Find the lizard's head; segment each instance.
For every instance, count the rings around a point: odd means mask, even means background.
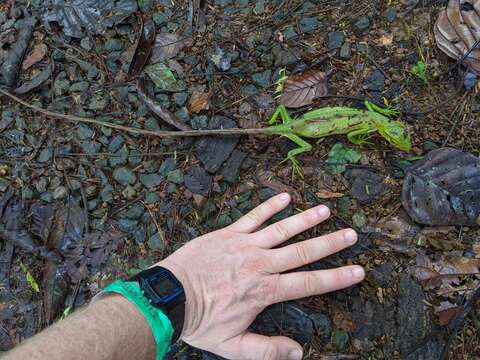
[[[406,151],[410,151],[411,147],[411,140],[410,136],[407,132],[404,124],[398,121],[387,120],[389,121],[377,122],[377,129],[380,135],[384,138],[391,144],[401,150]]]

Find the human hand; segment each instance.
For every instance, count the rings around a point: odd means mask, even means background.
[[[183,284],[186,295],[185,323],[181,339],[193,346],[233,360],[298,360],[302,358],[302,347],[296,342],[284,336],[267,337],[252,333],[247,330],[258,314],[267,306],[276,303],[325,293],[350,286],[361,281],[365,275],[361,266],[347,266],[334,269],[281,274],[287,271],[303,266],[337,252],[355,243],[358,237],[353,230],[348,229],[280,248],[274,248],[292,237],[326,220],[331,214],[326,206],[318,206],[261,229],[262,224],[289,204],[291,197],[287,194],[280,194],[268,200],[230,226],[194,239],[156,265],[162,266],[172,271]]]

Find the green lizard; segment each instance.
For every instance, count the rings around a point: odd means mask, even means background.
[[[163,138],[174,137],[181,137],[251,135],[278,135],[286,137],[300,146],[288,152],[286,160],[290,160],[293,165],[293,174],[302,175],[297,156],[312,149],[312,145],[301,138],[313,138],[320,139],[332,135],[345,135],[353,144],[365,144],[370,136],[376,132],[395,147],[408,152],[411,147],[411,140],[402,122],[391,120],[388,116],[397,115],[395,110],[382,108],[366,101],[367,110],[362,110],[346,107],[329,107],[321,108],[307,112],[296,118],[291,117],[284,106],[280,105],[268,122],[271,126],[263,128],[245,129],[222,129],[200,130],[170,131],[156,131],[134,128],[103,121],[71,115],[56,113],[30,104],[1,88],[0,92],[26,107],[50,117],[60,118],[77,123],[81,122],[94,124],[136,134]],[[282,124],[275,125],[279,117],[283,120]]]
[[[381,108],[369,102],[364,102],[368,110],[362,110],[345,107],[326,107],[310,111],[296,118],[291,117],[284,106],[280,105],[268,122],[269,125],[277,124],[279,116],[284,123],[265,128],[270,133],[286,137],[300,146],[288,152],[286,160],[291,160],[294,174],[302,176],[297,156],[312,149],[312,145],[301,138],[312,138],[321,139],[330,135],[346,135],[350,142],[357,144],[365,144],[372,133],[377,132],[393,146],[405,151],[409,151],[411,147],[411,141],[403,123],[389,119],[388,116],[396,114],[395,110]]]

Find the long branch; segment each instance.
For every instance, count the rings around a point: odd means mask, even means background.
[[[271,135],[269,128],[258,128],[242,129],[238,128],[228,129],[191,130],[185,131],[153,131],[125,126],[89,118],[53,112],[33,105],[21,99],[7,91],[1,88],[0,89],[0,93],[6,96],[20,104],[36,112],[46,115],[46,116],[65,120],[76,123],[89,123],[131,133],[148,136],[164,138],[175,137],[187,137],[214,136],[251,135]]]

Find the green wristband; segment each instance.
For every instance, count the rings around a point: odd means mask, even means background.
[[[151,327],[156,344],[156,360],[162,360],[167,352],[170,351],[171,342],[174,330],[170,320],[161,310],[151,305],[141,292],[139,285],[135,282],[130,282],[117,280],[103,289],[99,295],[107,293],[116,293],[121,295],[128,299],[132,303],[136,305]]]

